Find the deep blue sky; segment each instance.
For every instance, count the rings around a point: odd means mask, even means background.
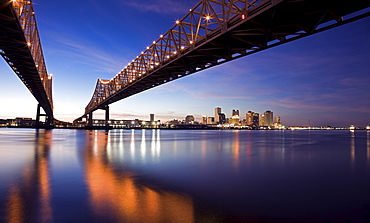
[[[243,119],[248,109],[262,114],[268,107],[277,115],[281,117],[283,123],[289,125],[307,125],[309,119],[313,125],[347,126],[353,124],[361,126],[370,125],[370,17],[318,34],[251,55],[183,78],[122,100],[111,105],[111,119],[149,119],[150,112],[156,114],[156,118],[165,121],[175,118],[182,119],[190,113],[199,121],[202,115],[213,116],[214,107],[221,107],[226,116],[230,118],[232,109],[239,109]],[[101,1],[91,0],[77,1],[73,0],[55,1],[33,0],[48,72],[53,74],[53,87],[55,114],[57,119],[70,121],[82,115],[85,107],[90,100],[98,78],[111,79],[130,61],[174,24],[175,20],[182,18],[199,0],[125,0],[109,0]],[[0,64],[0,118],[35,117],[37,102],[5,62],[1,59]],[[95,118],[99,118],[104,112],[96,112]]]

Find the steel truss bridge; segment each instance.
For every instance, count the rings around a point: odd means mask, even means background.
[[[96,110],[101,109],[106,110],[106,122],[108,126],[109,112],[109,104],[143,91],[205,69],[248,55],[320,32],[369,16],[369,12],[360,12],[370,6],[370,1],[366,0],[339,1],[335,0],[202,0],[181,19],[175,22],[172,28],[162,35],[128,64],[114,77],[110,80],[98,79],[94,93],[86,108],[83,116],[74,121],[78,122],[87,117],[89,125],[92,125],[92,113]]]
[[[40,121],[40,116],[45,116],[45,126],[52,126],[54,121],[53,112],[52,89],[52,75],[48,75],[47,72],[35,17],[32,0],[0,0],[0,54],[33,95],[39,103],[37,109],[37,115],[36,120],[38,126]],[[45,114],[41,114],[41,108],[43,108]]]

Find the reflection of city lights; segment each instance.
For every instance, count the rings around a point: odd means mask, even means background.
[[[146,146],[145,131],[145,129],[142,129],[142,133],[141,146],[141,155],[143,159],[145,158]]]

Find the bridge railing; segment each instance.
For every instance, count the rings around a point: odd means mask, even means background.
[[[42,49],[38,30],[34,11],[33,7],[32,0],[12,0],[13,7],[17,15],[20,24],[24,33],[26,39],[27,45],[30,51],[42,82],[51,105],[53,107],[52,94],[52,75],[48,75]],[[17,71],[15,71],[18,75]]]
[[[97,108],[99,104],[111,95],[141,79],[141,78],[154,72],[171,61],[176,59],[182,55],[201,45],[209,39],[225,31],[230,27],[236,25],[266,6],[270,5],[272,0],[205,0],[200,2],[194,7],[181,19],[176,21],[172,28],[162,35],[149,46],[138,56],[124,67],[115,77],[108,81],[99,79],[91,100],[85,109],[85,114]]]

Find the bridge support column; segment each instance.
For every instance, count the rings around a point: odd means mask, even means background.
[[[38,128],[53,128],[54,120],[52,116],[45,114],[41,114],[41,107],[43,107],[39,104],[38,103],[37,110],[36,119],[36,123],[35,127]],[[45,120],[44,124],[41,125],[40,117],[45,117]]]
[[[41,107],[39,103],[37,107],[36,122],[36,128],[39,128],[40,126],[40,118],[41,114],[40,113]]]
[[[92,127],[93,125],[93,114],[92,110],[89,114],[88,112],[87,122],[87,126]]]
[[[105,125],[108,130],[109,128],[109,106],[107,105],[104,110],[105,110]]]

